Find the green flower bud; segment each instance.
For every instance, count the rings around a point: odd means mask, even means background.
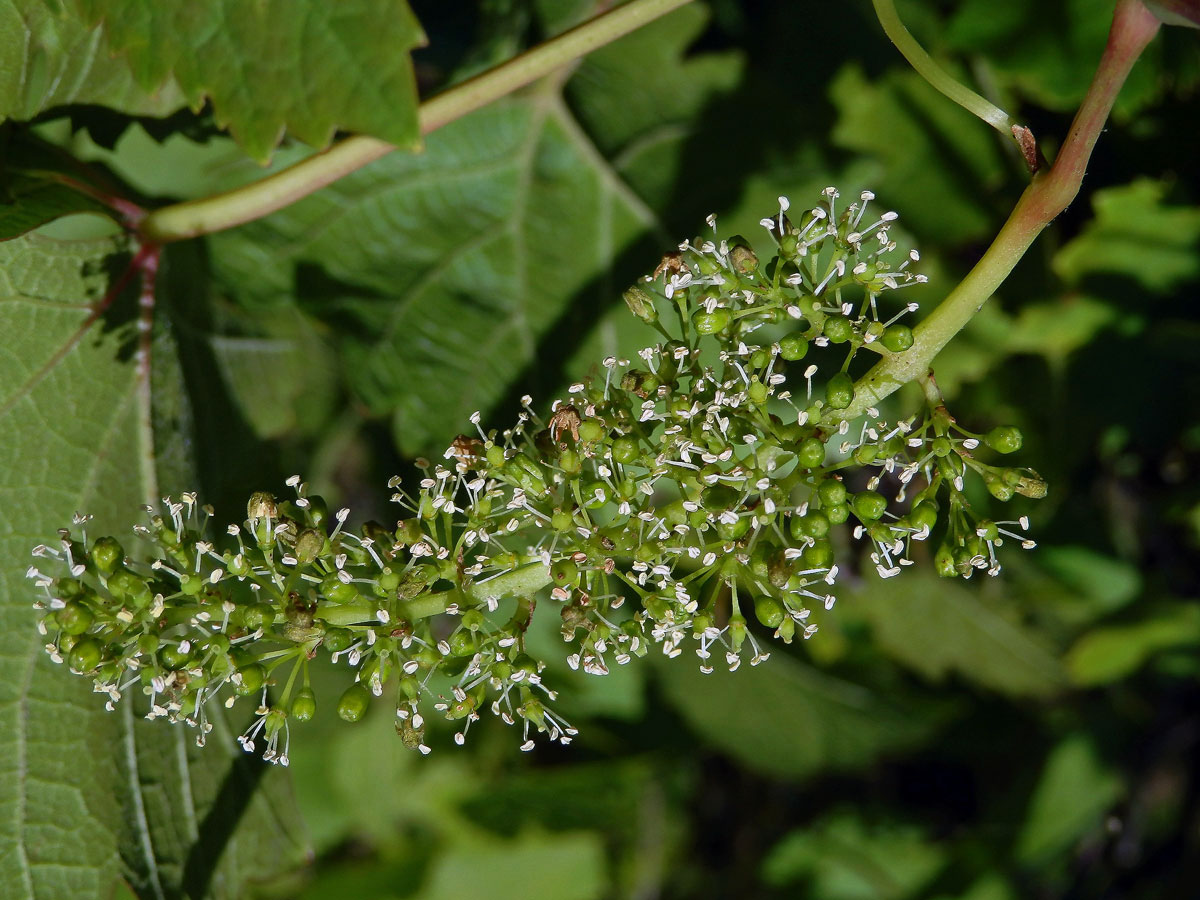
[[[958,574],[955,564],[953,548],[949,544],[943,543],[938,549],[934,557],[934,564],[937,574],[942,577],[956,577]]]
[[[629,287],[622,295],[627,306],[633,314],[644,322],[651,323],[658,319],[658,314],[654,298],[647,292],[637,287]]]
[[[326,543],[326,537],[322,532],[312,528],[306,528],[297,537],[294,554],[300,564],[306,565],[316,560],[323,551]]]
[[[768,388],[755,375],[752,379],[747,391],[750,401],[757,406],[761,406],[766,402],[768,395]]]
[[[729,255],[730,261],[734,269],[742,275],[746,275],[754,271],[758,265],[758,258],[745,239],[740,235],[734,235],[727,239],[726,243],[730,250]]]
[[[985,478],[985,482],[988,492],[997,499],[1003,501],[1007,501],[1011,499],[1015,492],[1015,488],[1004,481],[1004,479],[989,475]]]

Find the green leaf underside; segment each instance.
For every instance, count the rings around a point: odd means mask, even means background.
[[[753,770],[778,777],[801,778],[821,771],[848,770],[868,764],[883,754],[917,743],[936,725],[937,715],[912,715],[867,688],[821,672],[781,653],[773,653],[769,660],[756,667],[742,666],[735,674],[725,670],[718,658],[713,674],[703,675],[694,664],[671,661],[656,667],[666,695],[683,717],[704,739]]]
[[[317,148],[327,147],[338,129],[371,135],[408,149],[419,144],[418,99],[409,51],[424,44],[424,35],[406,0],[342,0],[336,4],[318,0],[267,0],[250,3],[234,0],[147,4],[140,0],[73,0],[72,7],[86,22],[102,22],[110,49],[126,58],[141,88],[151,90],[173,77],[194,109],[210,98],[217,124],[229,130],[250,156],[264,163],[286,132]]]
[[[13,564],[0,583],[0,843],[13,850],[0,857],[0,895],[9,898],[107,897],[117,877],[126,877],[140,897],[181,897],[192,845],[234,761],[245,765],[227,724],[218,722],[206,751],[193,747],[194,732],[138,720],[130,707],[114,714],[103,711],[103,698],[48,660],[34,627],[36,588],[24,575],[24,565]],[[131,352],[136,345],[135,297],[124,297],[103,317],[86,328],[93,304],[107,290],[109,273],[128,259],[119,239],[61,242],[34,233],[0,245],[0,328],[11,337],[0,354],[0,425],[7,437],[0,445],[0,553],[8,560],[35,562],[48,571],[55,561],[30,559],[30,549],[70,524],[75,510],[97,513],[88,534],[116,533],[131,547],[128,531],[131,511],[183,477],[182,436],[151,437],[148,402]],[[214,871],[197,874],[198,853],[185,880],[207,879],[213,897],[235,897],[247,875],[296,860],[301,839],[285,781],[269,778],[242,818],[241,829]],[[161,332],[154,342],[154,376],[169,395],[180,388],[172,344]],[[208,841],[224,841],[219,832],[204,833]],[[156,402],[154,416],[170,412]]]
[[[215,266],[228,291],[249,300],[268,300],[295,292],[308,311],[327,322],[341,344],[350,390],[372,415],[392,415],[399,450],[408,455],[438,450],[466,426],[469,413],[494,407],[518,379],[547,393],[560,387],[545,356],[569,355],[571,349],[553,345],[553,327],[566,315],[596,320],[626,285],[611,283],[611,261],[640,238],[654,235],[642,265],[652,267],[658,253],[673,248],[680,236],[669,236],[620,168],[602,155],[562,99],[556,82],[543,82],[522,96],[493,105],[434,133],[421,156],[391,155],[263,221],[212,238]],[[655,49],[664,66],[678,66],[685,45],[704,23],[704,10],[687,8],[647,27],[661,38]],[[707,74],[710,84],[736,78],[737,61],[729,57],[720,71]]]
[[[21,235],[57,218],[70,214],[88,212],[109,216],[112,212],[100,202],[52,178],[14,173],[5,179],[0,190],[0,242]]]
[[[0,91],[0,119],[30,120],[47,110],[66,105],[97,103],[131,115],[163,116],[184,105],[184,97],[172,79],[161,79],[149,89],[138,84],[126,59],[111,56],[99,27],[87,26],[78,17],[56,14],[47,0],[8,0],[0,4]]]
[[[875,642],[888,655],[927,678],[940,681],[953,673],[990,689],[1017,696],[1048,696],[1064,688],[1066,675],[1060,663],[1032,632],[1006,619],[979,600],[972,591],[953,582],[907,571],[904,577],[877,584],[856,594],[849,602],[854,614],[861,614],[873,629]]]

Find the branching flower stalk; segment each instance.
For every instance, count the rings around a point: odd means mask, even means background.
[[[858,415],[909,382],[924,376],[937,353],[957,334],[1000,286],[1042,230],[1071,204],[1078,193],[1090,156],[1119,92],[1138,57],[1163,24],[1140,0],[1118,0],[1107,44],[1093,80],[1052,167],[1036,172],[1000,232],[978,263],[930,315],[914,329],[914,345],[910,352],[890,356],[877,364],[858,384],[856,399],[850,411]]]
[[[458,744],[486,711],[519,730],[523,750],[538,732],[567,744],[577,731],[552,705],[556,696],[524,639],[534,614],[557,617],[570,666],[600,677],[653,649],[673,658],[691,649],[704,672],[766,661],[768,639],[810,638],[834,603],[839,571],[862,563],[859,554],[836,558],[834,530],[849,530],[880,577],[893,578],[923,555],[947,578],[1000,573],[998,550],[1008,542],[1031,548],[1025,518],[998,522],[980,515],[967,495],[974,479],[998,500],[1046,493],[1036,473],[986,459],[1020,449],[1020,433],[1006,426],[978,435],[959,426],[924,371],[925,409],[913,417],[888,422],[872,407],[860,418],[850,366],[861,354],[903,358],[914,346],[904,289],[920,282],[917,251],[902,251],[889,236],[896,213],[877,210],[869,191],[847,205],[828,187],[815,207],[794,214],[786,197],[764,224],[777,250],[764,266],[743,238],[710,236],[685,242],[625,298],[630,310],[661,337],[630,359],[608,357],[542,416],[527,396],[520,419],[506,431],[484,430],[479,414],[415,485],[390,482],[400,519],[350,528],[348,510],[331,511],[297,476],[288,481],[294,497],[251,496],[245,521],[214,532],[214,511],[191,494],[163,501],[134,532],[149,552],[128,555],[116,538],[89,536],[86,515],[34,551],[33,580],[49,657],[88,677],[111,709],[131,692],[147,695],[150,717],[192,727],[203,745],[214,705],[250,704],[257,712],[240,743],[286,765],[292,724],[310,720],[318,707],[309,668],[320,656],[349,671],[336,711],[345,721],[359,721],[373,697],[389,694],[403,743],[427,753],[426,721],[435,714],[453,722]]]

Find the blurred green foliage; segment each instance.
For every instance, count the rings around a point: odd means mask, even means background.
[[[561,668],[562,708],[583,731],[573,746],[518,754],[511,732],[485,722],[462,750],[435,732],[428,759],[403,750],[384,707],[351,729],[326,709],[294,735],[290,776],[316,854],[310,866],[253,885],[259,898],[443,898],[766,897],[972,900],[1187,897],[1196,891],[1200,811],[1200,554],[1200,181],[1193,155],[1200,138],[1200,47],[1193,32],[1168,28],[1136,67],[1075,204],[1043,235],[996,297],[935,364],[952,410],[977,431],[1014,421],[1026,434],[1022,458],[1050,482],[1050,497],[1005,517],[1029,513],[1040,546],[986,582],[945,583],[917,572],[881,583],[868,565],[837,604],[836,626],[750,670],[702,677],[686,658],[597,678]],[[618,300],[622,290],[711,213],[748,236],[782,193],[801,205],[822,186],[875,190],[919,247],[930,284],[912,295],[928,308],[970,268],[1010,210],[1027,177],[1011,146],[913,76],[876,27],[868,4],[715,1],[686,8],[607,48],[553,79],[432,134],[422,155],[395,154],[260,222],[167,250],[159,310],[177,336],[196,464],[205,496],[222,509],[296,471],[367,519],[384,508],[386,477],[451,440],[474,408],[503,428],[526,393],[547,399],[605,355],[634,352],[648,338]],[[929,50],[1028,124],[1051,151],[1064,133],[1103,46],[1112,0],[1046,0],[1015,3],[910,1],[899,9]],[[112,149],[51,120],[39,132],[101,166],[139,195],[161,200],[201,196],[260,176],[228,137],[155,136],[111,113]],[[493,0],[470,10],[431,1],[412,5],[431,41],[415,58],[424,95],[573,23],[590,4]],[[276,167],[311,152],[285,142]],[[551,622],[537,640],[557,641]]]

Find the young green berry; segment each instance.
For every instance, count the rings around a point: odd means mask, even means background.
[[[55,613],[55,618],[62,631],[71,635],[80,635],[87,631],[94,619],[93,613],[83,604],[74,600],[69,602]]]
[[[883,346],[890,351],[899,353],[909,349],[913,344],[913,337],[911,329],[907,326],[899,324],[895,324],[886,328],[881,339]]]
[[[294,553],[300,564],[306,565],[314,561],[322,552],[326,543],[326,538],[323,532],[312,528],[301,531],[297,538]]]
[[[290,715],[293,720],[300,722],[306,722],[311,720],[315,714],[316,709],[315,694],[310,688],[306,687],[301,689],[293,700],[290,707]]]
[[[844,343],[851,339],[854,333],[854,328],[852,322],[844,316],[836,315],[826,318],[822,327],[823,332],[830,342],[836,344]]]
[[[159,656],[162,663],[166,668],[174,670],[182,670],[189,664],[192,658],[190,651],[182,649],[180,645],[173,644],[163,647],[160,651]]]
[[[755,599],[754,604],[755,616],[762,625],[768,628],[777,628],[786,616],[786,611],[782,603],[776,598],[769,596],[762,596]]]
[[[938,509],[936,503],[930,500],[923,500],[914,506],[908,516],[910,524],[919,530],[923,528],[931,529],[936,525],[938,517]]]
[[[948,544],[942,543],[936,552],[934,558],[934,564],[935,570],[940,577],[956,577],[958,572],[955,566],[954,549]]]
[[[593,419],[585,419],[579,426],[579,436],[581,441],[592,443],[599,441],[605,436],[606,430],[600,421]]]
[[[569,558],[557,561],[550,567],[550,575],[554,584],[559,587],[568,587],[573,586],[579,581],[579,569],[577,564]]]
[[[103,651],[99,642],[91,638],[84,638],[75,642],[68,655],[68,665],[74,671],[82,673],[88,673],[96,669],[102,659]]]
[[[755,375],[752,379],[747,391],[748,396],[751,402],[757,406],[761,406],[766,402],[768,394],[767,386],[763,384]]]
[[[880,494],[873,491],[865,491],[854,495],[851,502],[855,513],[864,523],[874,522],[882,517],[887,507],[887,500]]]
[[[781,357],[787,361],[797,361],[804,358],[808,350],[808,342],[799,332],[786,335],[779,343]]]
[[[329,629],[325,632],[322,642],[323,646],[332,653],[339,653],[348,649],[354,642],[354,635],[349,629],[338,627],[334,627]]]
[[[122,546],[114,537],[99,537],[93,544],[91,555],[92,560],[99,571],[107,575],[112,574],[124,558],[124,552]]]
[[[845,502],[825,507],[824,512],[830,523],[835,525],[845,523],[849,517],[850,511],[849,505]]]
[[[803,550],[800,558],[801,566],[805,569],[827,569],[832,565],[834,557],[832,545],[827,539],[820,539]]]
[[[337,713],[340,718],[349,723],[358,722],[364,715],[370,703],[371,695],[368,689],[362,683],[356,683],[349,686],[339,699],[337,706]]]
[[[627,437],[619,437],[613,441],[611,449],[612,458],[616,463],[626,464],[634,461],[638,455],[638,448],[637,443],[633,438]]]
[[[718,520],[716,527],[717,534],[723,541],[736,541],[742,539],[749,531],[753,521],[753,516],[742,515],[732,522]]]
[[[831,506],[844,503],[847,496],[847,491],[843,482],[835,478],[827,478],[821,482],[817,490],[818,495],[823,505]]]
[[[334,574],[329,574],[320,583],[319,590],[324,597],[335,603],[342,604],[352,602],[360,596],[358,590],[354,585],[343,582]]]
[[[808,437],[796,448],[797,463],[801,468],[812,469],[817,468],[823,465],[826,451],[825,444],[815,437]]]
[[[728,326],[731,320],[731,316],[728,310],[721,308],[716,308],[712,312],[708,312],[703,309],[698,310],[693,316],[692,320],[697,332],[706,335],[715,334]]]
[[[855,394],[853,381],[847,373],[839,372],[830,378],[826,387],[826,401],[832,409],[844,409],[850,406]]]
[[[257,693],[262,687],[266,679],[266,670],[260,664],[252,664],[238,669],[239,678],[235,682],[235,691],[238,695],[245,696]]]
[[[1013,426],[997,426],[988,432],[983,439],[984,443],[990,448],[1000,453],[1005,454],[1013,453],[1021,448],[1023,440],[1020,430]]]
[[[123,568],[118,568],[107,580],[106,585],[109,591],[115,599],[121,602],[130,601],[134,606],[143,607],[149,605],[152,599],[152,593],[145,580],[130,570]]]
[[[582,470],[582,462],[579,455],[576,451],[568,449],[563,451],[559,456],[558,463],[560,469],[569,477],[574,477],[579,475]]]
[[[791,535],[794,540],[800,541],[806,538],[824,538],[830,530],[830,520],[823,512],[811,510],[804,516],[792,516],[790,521],[789,528]]]

